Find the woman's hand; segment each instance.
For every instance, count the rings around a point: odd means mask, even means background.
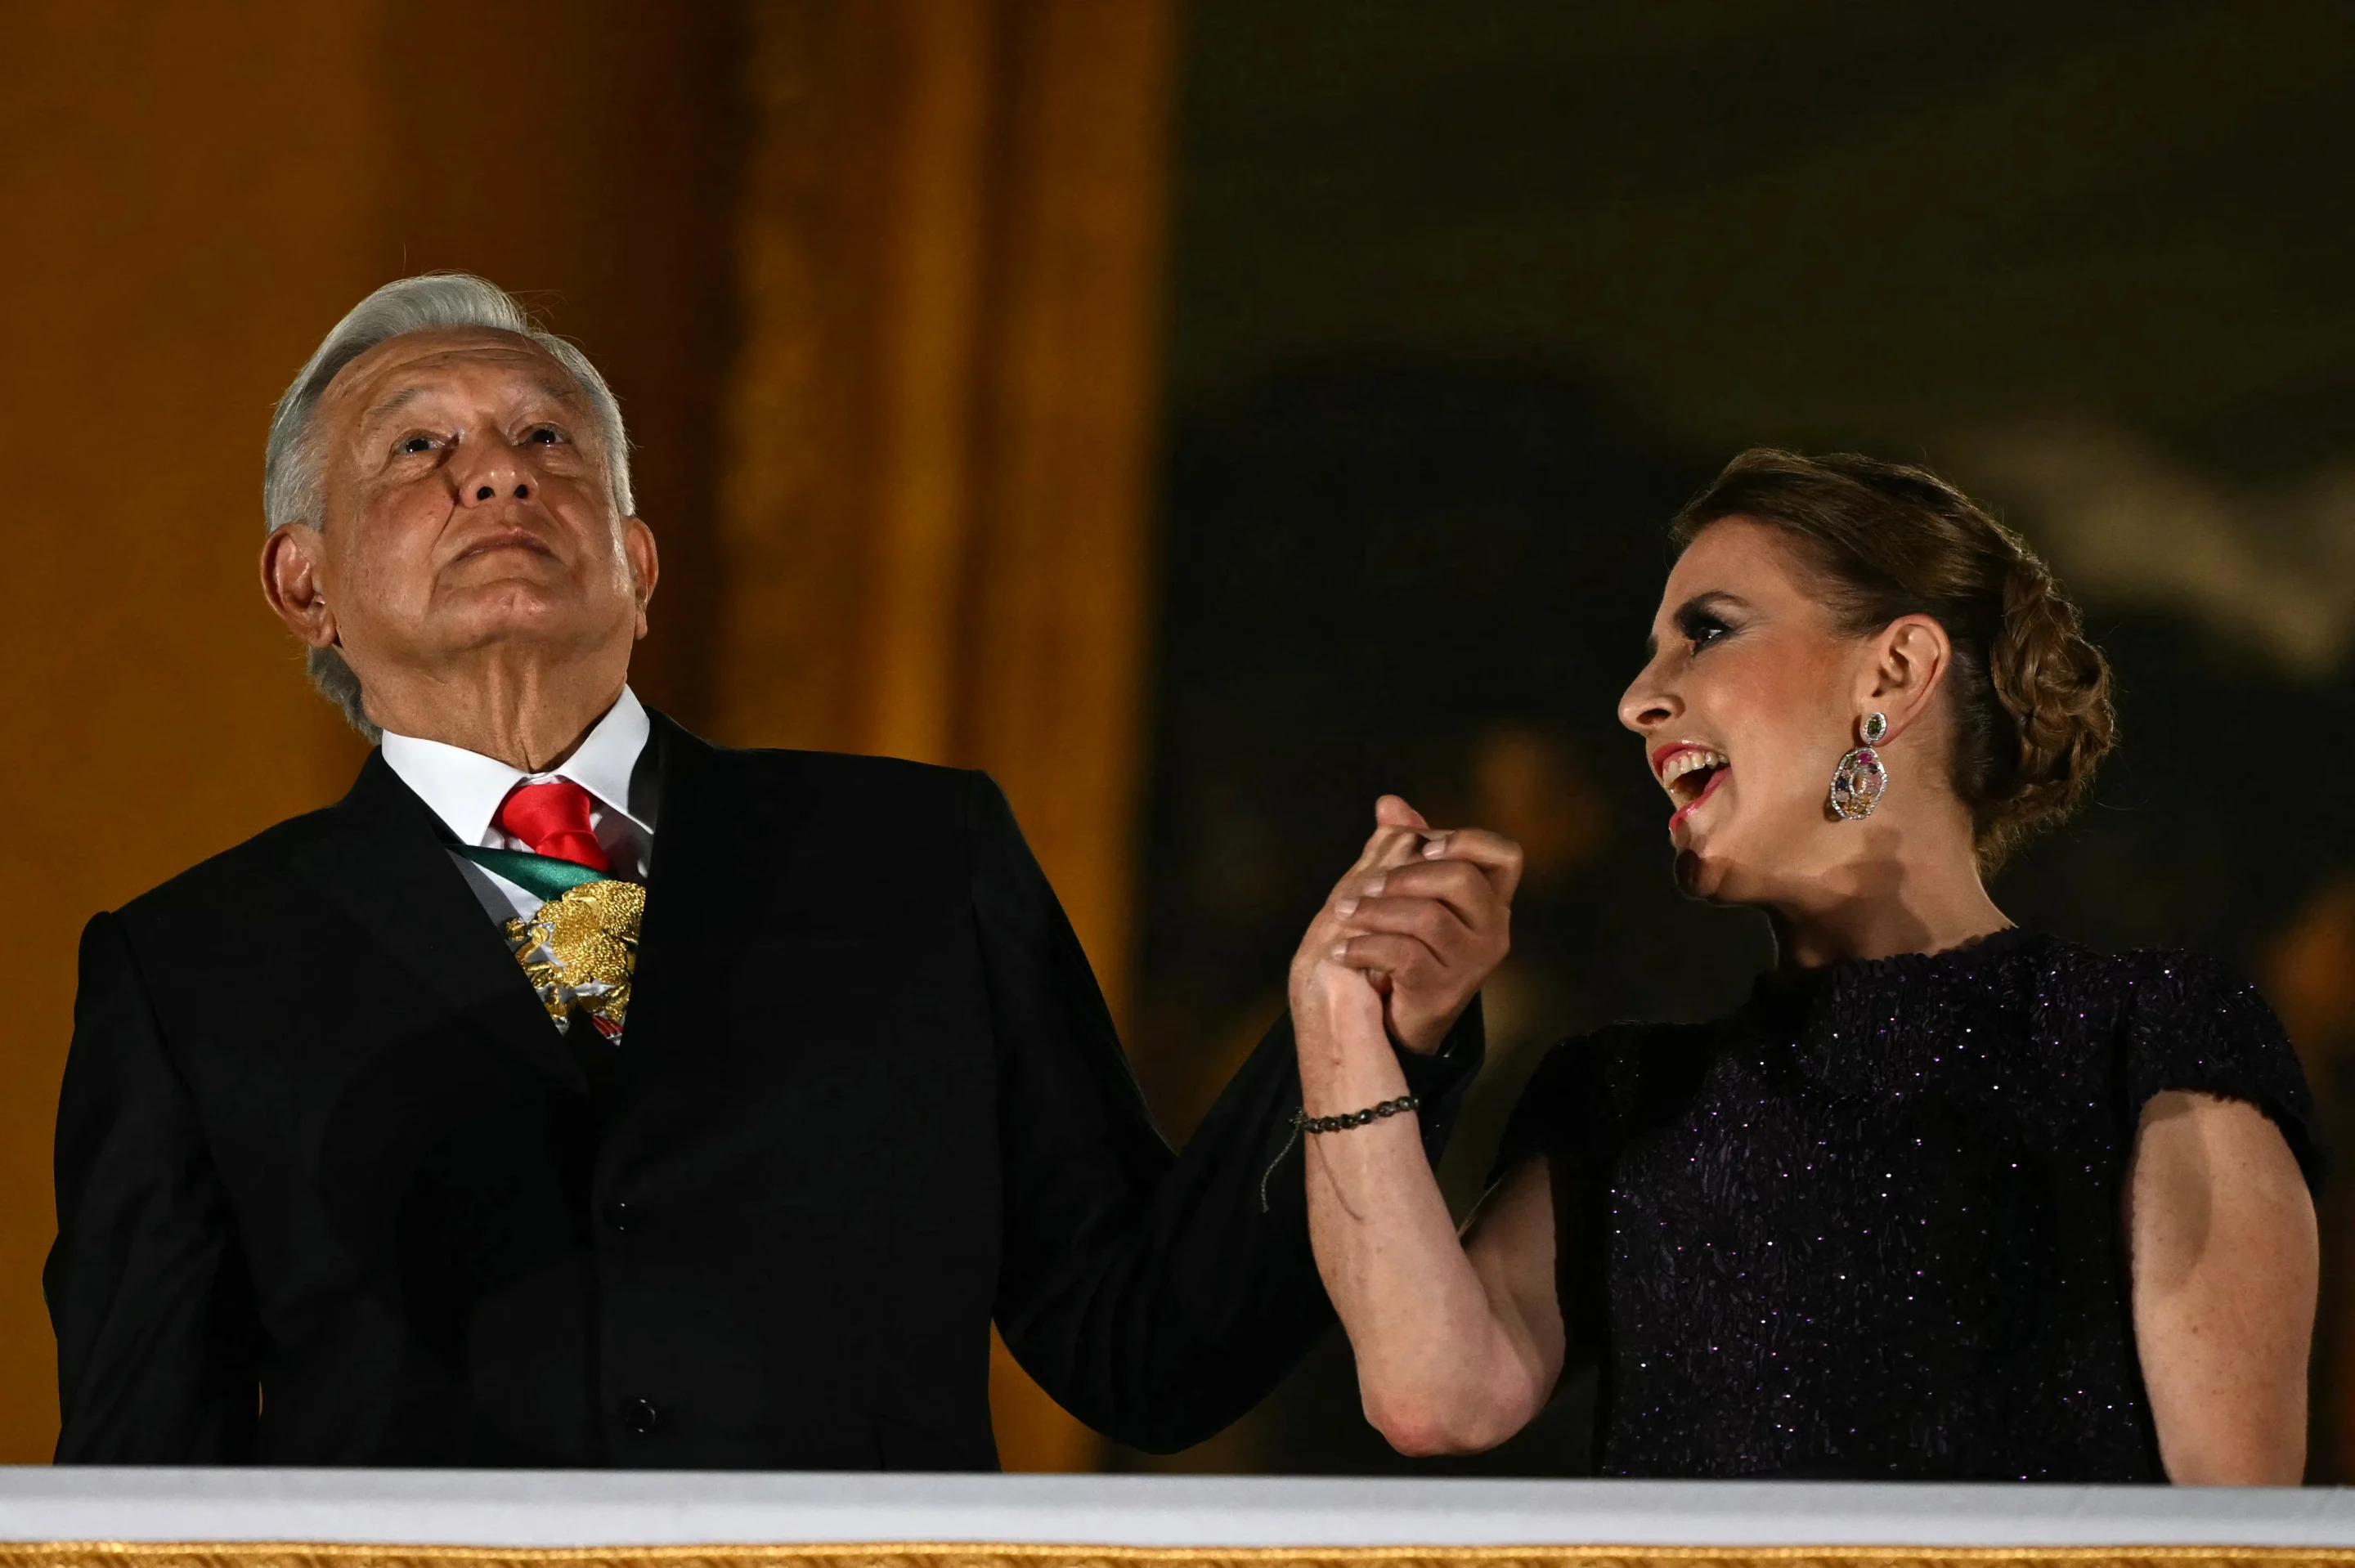
[[[1310,1231],[1320,1273],[1354,1347],[1366,1416],[1403,1453],[1470,1452],[1494,1446],[1524,1425],[1550,1394],[1565,1351],[1554,1290],[1551,1202],[1541,1161],[1516,1173],[1484,1209],[1468,1256],[1423,1153],[1417,1118],[1410,1113],[1310,1137],[1305,1161]],[[1405,1094],[1407,1086],[1391,1041],[1433,1049],[1507,950],[1509,899],[1520,870],[1518,846],[1476,831],[1436,834],[1401,800],[1385,796],[1363,853],[1335,887],[1294,958],[1290,990],[1305,1113],[1324,1117],[1359,1110]]]
[[[1335,885],[1303,938],[1291,965],[1291,980],[1295,1002],[1300,1001],[1300,988],[1317,963],[1336,959],[1337,949],[1356,934],[1342,908],[1353,915],[1369,885],[1380,885],[1389,873],[1419,861],[1427,831],[1419,816],[1396,797],[1384,796],[1376,807],[1376,826],[1357,860]]]
[[[1389,983],[1338,959],[1353,935],[1348,915],[1366,895],[1367,886],[1417,860],[1425,839],[1421,829],[1402,821],[1379,822],[1357,862],[1335,885],[1295,955],[1290,972],[1289,997],[1302,1077],[1304,1110],[1315,1117],[1354,1110],[1405,1093],[1403,1076],[1389,1047],[1385,1019]]]
[[[1391,1039],[1424,1054],[1435,1050],[1509,950],[1510,903],[1521,874],[1522,853],[1511,841],[1478,829],[1435,831],[1401,798],[1385,795],[1376,804],[1376,828],[1356,864],[1338,881],[1305,938],[1292,965],[1296,1009],[1299,985],[1315,963],[1329,959],[1368,973],[1383,1005],[1384,1025]]]

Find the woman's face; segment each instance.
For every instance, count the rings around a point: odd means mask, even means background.
[[[1871,641],[1843,636],[1822,602],[1821,586],[1804,568],[1795,540],[1774,524],[1732,516],[1708,525],[1673,567],[1652,630],[1652,657],[1622,698],[1621,721],[1643,738],[1653,776],[1666,789],[1678,881],[1687,895],[1718,903],[1761,906],[1809,901],[1852,879],[1838,874],[1863,848],[1856,826],[1831,818],[1826,802],[1835,766],[1857,739],[1860,703],[1871,688]]]

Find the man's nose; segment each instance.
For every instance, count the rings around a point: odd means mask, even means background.
[[[505,499],[522,501],[530,500],[536,488],[529,471],[508,452],[501,450],[482,451],[478,449],[474,462],[461,464],[455,477],[458,498],[464,505],[479,505]]]
[[[466,504],[481,504],[505,497],[518,501],[528,500],[533,493],[529,480],[517,476],[501,476],[494,478],[478,474],[467,477],[460,485],[460,500]]]

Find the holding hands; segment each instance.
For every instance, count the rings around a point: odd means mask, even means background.
[[[1518,1182],[1488,1226],[1504,1243],[1478,1264],[1465,1252],[1427,1160],[1416,1117],[1382,1114],[1308,1141],[1305,1167],[1309,1226],[1319,1270],[1356,1351],[1366,1414],[1404,1453],[1467,1452],[1492,1446],[1525,1423],[1550,1392],[1563,1358],[1563,1334],[1552,1291],[1550,1238],[1550,1213],[1543,1182]],[[1519,846],[1484,830],[1433,831],[1403,800],[1385,795],[1377,806],[1377,829],[1313,923],[1292,965],[1292,1004],[1305,1117],[1341,1117],[1395,1102],[1408,1090],[1392,1043],[1424,1054],[1435,1050],[1509,948],[1509,906],[1523,867]]]
[[[1376,827],[1358,861],[1338,882],[1311,925],[1293,962],[1290,985],[1296,1020],[1325,1019],[1340,1004],[1367,1033],[1385,1032],[1402,1047],[1426,1054],[1435,1051],[1509,949],[1510,903],[1521,874],[1521,850],[1508,839],[1476,828],[1437,832],[1401,798],[1386,794],[1376,805]]]

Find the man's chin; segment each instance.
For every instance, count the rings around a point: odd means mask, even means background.
[[[519,574],[492,581],[448,587],[437,596],[432,618],[457,643],[474,645],[517,639],[570,638],[601,620],[606,606],[593,602],[574,582]]]
[[[436,580],[436,598],[447,601],[466,601],[504,595],[517,595],[543,599],[566,599],[581,595],[583,587],[561,563],[546,554],[520,549],[504,549],[462,558],[445,568]]]

